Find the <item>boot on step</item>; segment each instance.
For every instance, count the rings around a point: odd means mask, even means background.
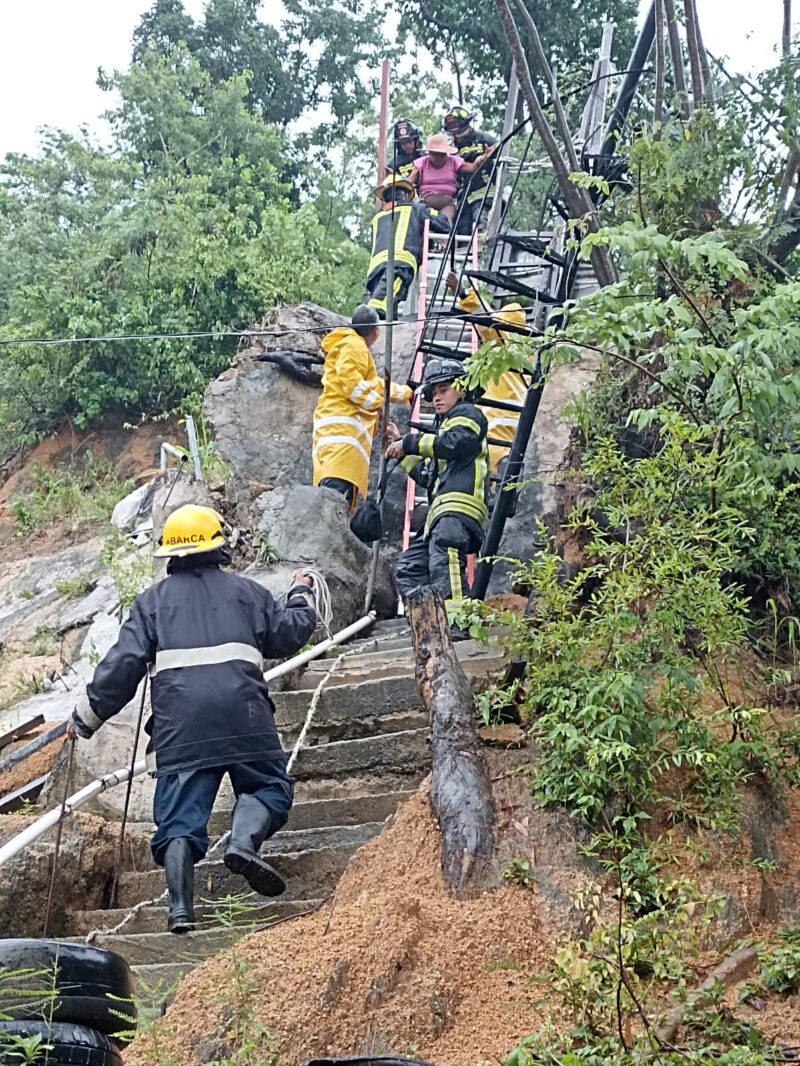
[[[195,922],[193,894],[194,890],[194,866],[195,862],[194,851],[188,838],[177,838],[170,841],[164,855],[164,867],[169,894],[168,931],[177,934],[185,933],[194,928]]]
[[[264,896],[278,896],[285,891],[286,885],[278,873],[258,855],[261,845],[271,834],[271,818],[269,810],[254,796],[243,794],[237,798],[233,811],[230,839],[224,857],[224,862],[228,869],[244,878],[252,890]]]

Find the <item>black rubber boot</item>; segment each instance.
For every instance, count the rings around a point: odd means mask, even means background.
[[[188,838],[177,838],[170,841],[164,854],[164,867],[169,894],[168,931],[177,934],[185,933],[194,928],[195,922],[193,894],[194,890],[194,852]]]
[[[232,817],[231,835],[224,857],[225,865],[233,872],[242,876],[254,891],[265,896],[278,896],[285,891],[286,885],[278,873],[257,855],[262,844],[270,835],[271,825],[270,811],[252,795],[242,795],[237,798]]]

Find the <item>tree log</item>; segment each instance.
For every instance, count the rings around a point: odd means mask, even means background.
[[[453,649],[441,593],[432,587],[422,587],[408,596],[406,602],[414,649],[416,678],[424,703],[430,714],[432,768],[431,807],[441,833],[441,863],[446,886],[451,895],[465,898],[479,894],[486,887],[492,859],[494,812],[490,785],[478,752],[474,707],[470,686]]]

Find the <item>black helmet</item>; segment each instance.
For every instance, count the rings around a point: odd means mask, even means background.
[[[456,359],[434,357],[428,361],[424,369],[423,380],[419,390],[423,399],[427,402],[431,402],[433,385],[452,382],[464,376],[464,365]]]
[[[445,131],[451,134],[459,135],[466,131],[476,116],[461,104],[454,104],[445,115],[443,121],[443,127]]]
[[[394,141],[398,144],[401,140],[410,139],[419,142],[421,135],[421,130],[413,124],[410,120],[404,119],[399,119],[394,126]]]

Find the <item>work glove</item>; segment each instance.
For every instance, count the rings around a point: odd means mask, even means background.
[[[92,730],[84,724],[77,714],[77,711],[74,711],[67,727],[67,738],[73,740],[77,737],[87,740],[91,739],[94,735]]]

